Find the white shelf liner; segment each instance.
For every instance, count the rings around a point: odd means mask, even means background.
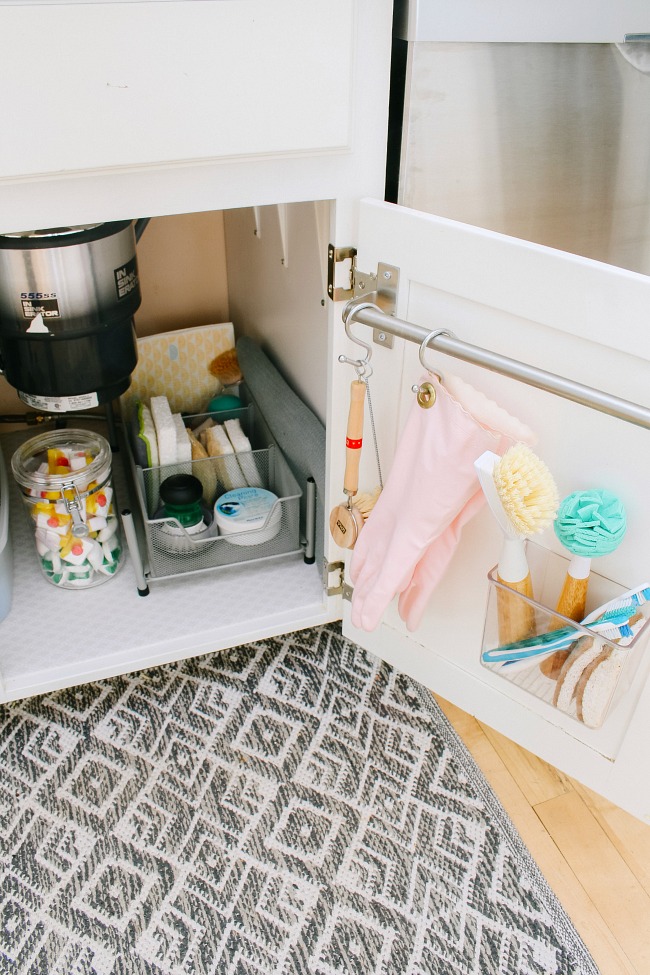
[[[0,701],[7,701],[116,674],[130,672],[173,660],[240,644],[267,636],[315,625],[336,618],[327,611],[319,565],[306,566],[301,555],[241,565],[152,583],[149,596],[139,596],[129,555],[117,575],[100,586],[84,590],[62,590],[49,583],[41,573],[30,526],[19,492],[10,472],[10,512],[14,568],[12,609],[0,625]],[[10,470],[11,455],[20,442],[32,434],[5,434],[1,444]],[[113,459],[113,473],[120,511],[130,503],[119,474],[119,460]]]

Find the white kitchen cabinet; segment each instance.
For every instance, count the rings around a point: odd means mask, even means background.
[[[224,209],[231,312],[237,331],[257,338],[328,427],[325,512],[342,499],[347,390],[355,371],[337,357],[359,357],[341,325],[342,302],[327,298],[327,246],[358,248],[357,269],[370,276],[382,262],[399,270],[396,316],[430,329],[448,327],[462,339],[648,406],[650,343],[643,324],[650,301],[650,280],[646,276],[382,202],[386,135],[391,3],[361,0],[327,4],[229,2],[0,6],[2,85],[17,96],[2,108],[5,132],[23,131],[25,112],[37,112],[40,92],[45,101],[47,141],[10,139],[0,182],[0,223],[4,231],[123,218]],[[632,685],[599,731],[588,730],[479,667],[488,570],[498,557],[499,537],[486,511],[469,523],[455,557],[416,634],[408,634],[392,606],[372,635],[353,629],[342,594],[328,594],[342,574],[293,560],[157,582],[146,599],[139,599],[129,565],[111,584],[82,594],[61,593],[36,577],[30,538],[17,527],[19,583],[12,612],[0,626],[4,701],[341,618],[347,635],[463,708],[649,822],[650,778],[643,772],[644,744],[650,732],[650,653],[640,662]],[[597,569],[629,586],[649,575],[645,550],[650,527],[647,509],[648,431],[484,369],[430,351],[437,367],[462,375],[538,432],[538,451],[556,474],[561,493],[602,482],[625,498],[631,530],[626,542]],[[392,348],[374,343],[370,387],[382,465],[386,475],[420,369],[417,346],[398,338]],[[37,30],[42,60],[46,35],[61,40],[66,64],[33,90],[15,83],[26,50],[8,41],[23,30]],[[85,632],[76,640],[56,621],[69,619],[68,603],[83,595]],[[378,481],[367,428],[361,486],[368,489]],[[210,61],[213,35],[230,37],[227,59]],[[332,566],[349,559],[326,534],[325,561]],[[113,83],[125,96],[123,113],[115,108]],[[248,28],[255,20],[258,44],[247,49]],[[558,552],[555,538],[547,532],[540,544]],[[105,35],[114,58],[98,57]],[[355,324],[353,332],[369,342],[372,332]],[[117,19],[129,28],[123,45]],[[273,59],[259,37],[276,46]],[[297,70],[288,84],[287,62]]]
[[[386,113],[390,63],[391,1],[335,0],[326,4],[301,0],[188,0],[127,2],[98,3],[0,4],[0,59],[3,96],[0,106],[0,127],[5,134],[0,153],[0,226],[3,232],[37,225],[45,217],[52,226],[147,216],[296,200],[359,196],[383,192]]]

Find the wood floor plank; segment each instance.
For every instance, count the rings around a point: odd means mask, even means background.
[[[625,955],[639,975],[650,974],[650,895],[639,882],[581,796],[575,790],[536,806],[536,812],[568,864],[580,878],[583,886],[609,930],[616,932],[617,939],[624,947]]]
[[[475,718],[445,699],[437,695],[433,695],[441,709],[457,732],[463,739],[466,734],[470,735],[480,731],[480,726]]]
[[[616,848],[645,890],[650,894],[650,826],[610,802],[579,783],[575,782],[574,786],[601,825]],[[650,940],[650,919],[648,924]]]
[[[538,757],[517,745],[508,738],[485,725],[481,724],[482,729],[501,757],[532,807],[569,791],[574,787],[568,777]]]
[[[437,698],[439,704],[470,752],[498,797],[543,874],[571,919],[603,975],[649,975],[637,971],[627,957],[623,947],[614,933],[609,929],[573,870],[534,810],[501,756],[488,738],[479,722],[442,698]],[[507,756],[512,757],[511,749],[507,749]]]

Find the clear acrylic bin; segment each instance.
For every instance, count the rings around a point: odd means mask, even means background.
[[[103,584],[115,575],[123,563],[123,546],[112,481],[112,450],[104,437],[87,430],[67,428],[42,433],[23,443],[13,454],[11,463],[14,477],[20,489],[31,526],[39,565],[45,579],[61,589],[84,589]]]
[[[300,507],[301,491],[282,453],[273,443],[263,448],[240,453],[143,469],[130,457],[136,494],[144,528],[149,581],[189,573],[222,568],[240,563],[272,558],[300,552]],[[210,530],[197,535],[186,532],[176,519],[161,516],[159,493],[160,485],[165,478],[178,473],[192,473],[203,483],[211,477],[216,485],[213,501],[232,489],[234,481],[243,476],[245,482],[272,492],[278,498],[265,523],[254,535],[254,544],[245,536],[218,534],[213,518],[212,505],[206,505],[205,514]],[[253,405],[212,415],[214,420],[239,419],[242,429],[253,445],[264,435],[264,424],[255,418]],[[184,418],[187,426],[196,427],[208,414]],[[169,546],[170,535],[181,539],[182,545]]]
[[[508,588],[499,579],[496,565],[488,574],[489,588],[480,662],[485,668],[588,727],[599,728],[616,705],[631,688],[650,634],[650,602],[643,601],[633,610],[631,633],[623,626],[623,636],[613,623],[601,632],[557,614],[554,609],[569,565],[569,559],[528,542],[527,551],[535,598],[530,599]],[[586,621],[588,615],[611,600],[621,598],[628,588],[592,571],[589,578]],[[515,643],[503,644],[504,620],[506,612],[517,618],[523,626]],[[549,676],[551,653],[537,654],[533,650],[543,642],[547,648],[555,645],[554,676]],[[520,658],[505,661],[504,656]]]

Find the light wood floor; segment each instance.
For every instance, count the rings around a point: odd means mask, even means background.
[[[644,824],[442,699],[436,699],[472,754],[508,813],[528,848],[589,949],[602,975],[650,975],[650,826]]]

